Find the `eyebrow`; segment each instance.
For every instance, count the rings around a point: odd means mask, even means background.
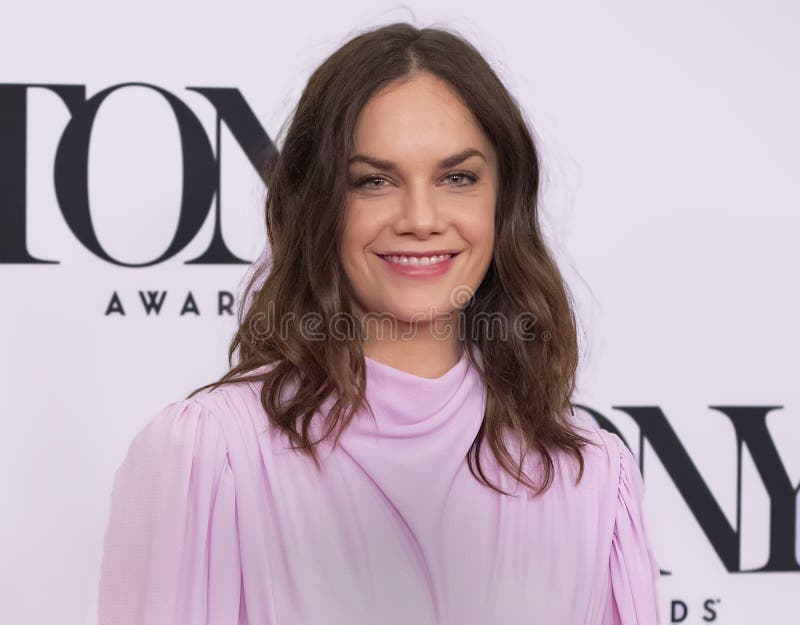
[[[399,169],[398,165],[390,160],[386,160],[361,154],[356,154],[349,159],[348,165],[357,162],[364,162],[378,169],[395,172]],[[439,168],[443,169],[455,166],[472,156],[480,156],[484,161],[488,161],[480,150],[473,148],[468,148],[443,159],[438,164]]]

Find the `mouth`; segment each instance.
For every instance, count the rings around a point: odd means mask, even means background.
[[[377,253],[376,255],[388,262],[397,265],[407,267],[428,267],[447,262],[457,256],[462,251],[448,250],[438,250],[436,251],[423,253],[401,252]]]

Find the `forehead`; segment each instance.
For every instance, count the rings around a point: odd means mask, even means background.
[[[354,150],[397,161],[429,159],[435,160],[463,149],[467,146],[476,147],[489,156],[491,144],[473,114],[465,105],[458,94],[448,83],[425,72],[409,81],[391,85],[374,94],[362,110],[357,121],[354,136]]]

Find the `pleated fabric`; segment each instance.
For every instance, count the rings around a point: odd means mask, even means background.
[[[465,358],[438,379],[422,378],[367,358],[367,398],[374,411],[360,410],[337,446],[321,444],[319,472],[308,457],[289,448],[288,439],[267,423],[256,383],[235,383],[166,405],[149,418],[132,441],[114,477],[108,525],[104,537],[97,613],[101,625],[658,625],[658,573],[643,512],[644,485],[634,458],[620,438],[577,416],[574,425],[594,443],[584,449],[585,474],[576,484],[576,463],[566,456],[555,454],[555,483],[542,495],[532,496],[503,472],[483,448],[482,457],[486,476],[512,494],[504,496],[478,483],[467,468],[466,455],[482,422],[486,399],[484,384]],[[532,455],[525,468],[535,474],[541,460]]]
[[[620,459],[618,497],[609,563],[610,578],[612,594],[612,613],[606,617],[605,625],[636,625],[640,623],[657,623],[659,618],[657,610],[657,582],[660,572],[652,550],[643,510],[644,487],[640,471],[633,455],[617,435],[603,431],[604,437],[618,449]]]

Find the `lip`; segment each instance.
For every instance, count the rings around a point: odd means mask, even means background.
[[[411,251],[394,251],[376,252],[380,256],[395,256],[422,257],[437,256],[447,254],[457,255],[462,250],[447,249],[442,250],[422,251],[417,252]]]
[[[390,272],[395,275],[413,279],[433,278],[439,277],[447,273],[450,269],[454,261],[460,253],[459,251],[453,251],[444,250],[424,253],[394,253],[386,254],[387,256],[396,255],[402,255],[419,257],[426,256],[434,256],[442,254],[452,254],[452,256],[447,260],[428,265],[418,265],[414,266],[405,264],[394,263],[385,258],[380,254],[376,254]]]

